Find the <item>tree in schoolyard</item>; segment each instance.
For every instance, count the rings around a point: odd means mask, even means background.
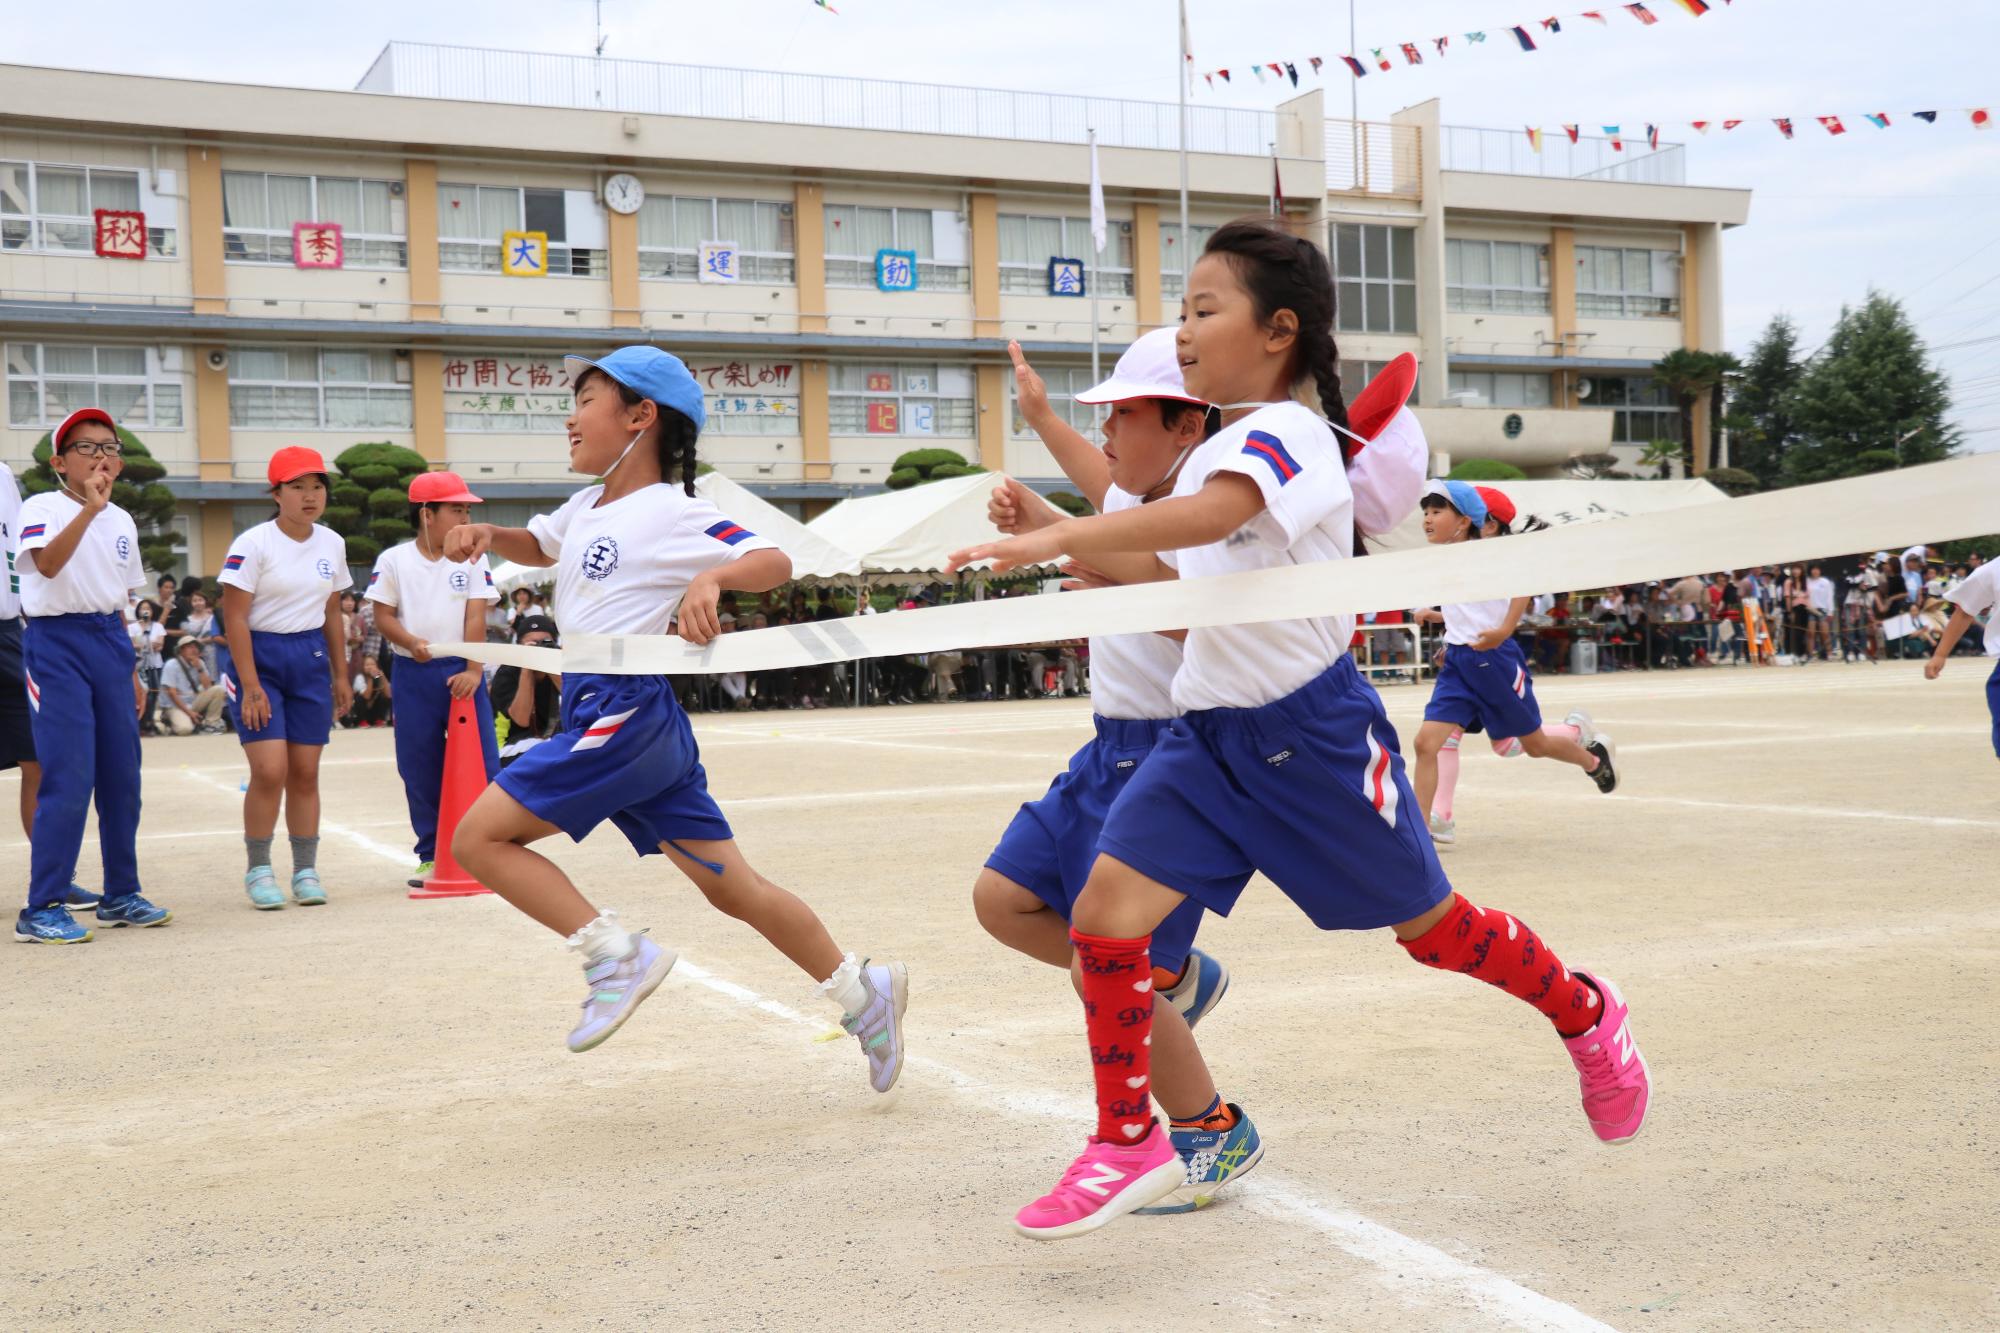
[[[1786,484],[1807,484],[1943,460],[1958,450],[1962,436],[1946,420],[1952,404],[1947,377],[1936,368],[1898,300],[1873,291],[1859,308],[1844,308],[1822,351],[1803,372],[1790,404],[1798,440],[1784,455]]]
[[[1805,368],[1799,356],[1797,327],[1786,314],[1776,315],[1752,347],[1739,376],[1730,402],[1730,464],[1755,475],[1760,485],[1767,489],[1785,485],[1785,460],[1798,438],[1792,404]]]
[[[115,429],[123,451],[124,468],[112,491],[111,502],[128,512],[134,519],[144,566],[151,571],[169,571],[179,557],[180,536],[171,529],[177,503],[173,492],[162,480],[168,469],[153,457],[136,435],[120,426]],[[33,448],[34,465],[21,477],[21,487],[26,496],[59,489],[60,483],[50,465],[52,446],[50,434],[45,433]]]
[[[963,455],[946,448],[924,448],[905,452],[895,460],[883,484],[890,489],[900,490],[932,481],[985,472],[984,468],[970,463]]]
[[[1695,410],[1703,395],[1716,389],[1722,373],[1713,355],[1696,349],[1680,348],[1668,353],[1653,365],[1651,378],[1670,395],[1679,411],[1681,419],[1681,445],[1677,453],[1685,474],[1693,475],[1693,427]],[[1642,457],[1642,463],[1652,461]]]
[[[346,540],[348,564],[358,567],[371,566],[381,551],[415,535],[407,517],[409,480],[430,467],[428,461],[414,450],[385,442],[368,442],[352,446],[332,459],[337,474],[330,478],[331,494],[321,521]]]

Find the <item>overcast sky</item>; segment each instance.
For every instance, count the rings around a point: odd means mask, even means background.
[[[1569,20],[1533,54],[1519,53],[1503,29],[1547,16],[1514,0],[1355,0],[1359,48],[1452,34],[1449,55],[1360,80],[1360,115],[1369,119],[1438,96],[1446,123],[1505,127],[1621,124],[1629,135],[1660,121],[1665,139],[1688,142],[1690,183],[1752,188],[1751,222],[1726,236],[1726,339],[1740,355],[1775,312],[1789,312],[1814,348],[1841,308],[1875,287],[1902,297],[1933,347],[2000,333],[2000,131],[1974,132],[1960,108],[2000,104],[2000,4],[1819,0],[1711,0],[1713,13],[1693,20],[1672,0],[1648,0],[1660,21],[1644,28],[1609,2],[1606,26]],[[1171,100],[1176,92],[1174,0],[1015,0],[1003,6],[912,0],[836,0],[837,16],[805,0],[603,0],[608,56]],[[336,6],[264,7],[250,24],[241,4],[179,3],[99,0],[91,5],[36,6],[34,20],[0,31],[0,61],[304,86],[351,88],[388,39],[587,53],[592,43],[593,0],[348,1]],[[1325,56],[1329,115],[1346,115],[1352,81],[1331,58],[1349,50],[1347,4],[1333,0],[1188,0],[1197,69]],[[1974,448],[2000,448],[2000,340],[1937,354],[1954,379],[1959,421]],[[1214,95],[1197,82],[1197,100],[1269,108],[1291,91],[1245,81]],[[1732,134],[1695,135],[1686,122],[1742,117]],[[1832,139],[1811,118],[1839,113],[1849,132]],[[1770,122],[1793,116],[1799,137],[1786,143]],[[1478,28],[1491,34],[1483,47],[1467,48],[1460,34]],[[1592,0],[1540,1],[1567,15]],[[1878,131],[1861,116],[1886,111],[1894,124]],[[1939,109],[1934,127],[1907,113]]]

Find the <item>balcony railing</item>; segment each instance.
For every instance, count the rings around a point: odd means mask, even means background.
[[[1179,104],[979,88],[401,42],[388,43],[356,90],[394,95],[828,127],[1083,144],[1092,128],[1106,147],[1173,150],[1179,146]],[[1188,149],[1193,152],[1256,156],[1266,154],[1277,136],[1275,112],[1194,106],[1189,108]]]
[[[1325,129],[1326,185],[1330,193],[1360,193],[1420,197],[1422,169],[1422,138],[1417,126],[1368,121],[1328,120]]]
[[[1441,127],[1443,170],[1669,185],[1686,184],[1685,145],[1665,144],[1652,151],[1642,133],[1621,138],[1622,149],[1613,149],[1610,137],[1584,135],[1573,145],[1559,126],[1543,133],[1541,153],[1534,150],[1525,131],[1458,126]]]

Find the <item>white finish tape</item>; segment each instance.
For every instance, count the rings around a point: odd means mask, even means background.
[[[1500,539],[1190,580],[973,603],[732,633],[700,648],[673,637],[573,635],[561,650],[491,644],[433,644],[433,652],[544,670],[620,674],[705,674],[812,666],[840,660],[1363,612],[1596,588],[1975,536],[2000,531],[2000,452],[1677,510]]]

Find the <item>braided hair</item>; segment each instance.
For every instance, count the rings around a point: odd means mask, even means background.
[[[1250,296],[1258,320],[1268,325],[1279,310],[1291,309],[1299,323],[1291,370],[1294,384],[1309,377],[1315,382],[1323,416],[1335,426],[1344,461],[1351,461],[1355,443],[1345,433],[1350,427],[1338,369],[1338,351],[1334,336],[1336,300],[1332,269],[1323,250],[1312,241],[1295,235],[1271,219],[1247,218],[1228,223],[1211,234],[1203,253],[1225,256]]]
[[[677,410],[655,402],[659,418],[657,442],[660,473],[663,479],[678,479],[689,497],[696,495],[698,429],[691,419]],[[579,378],[572,391],[579,390],[593,376],[599,376],[615,390],[624,404],[630,408],[645,400],[643,396],[593,366]]]

